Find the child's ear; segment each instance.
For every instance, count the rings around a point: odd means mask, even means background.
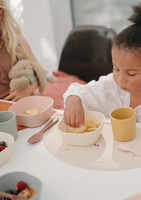
[[[4,14],[4,10],[2,9],[0,9],[0,20],[3,18]]]

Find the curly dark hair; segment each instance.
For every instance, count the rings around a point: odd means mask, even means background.
[[[133,24],[126,28],[117,35],[113,41],[113,43],[112,48],[123,49],[127,50],[125,51],[130,51],[134,53],[138,53],[137,52],[141,53],[141,3],[135,6],[132,6],[133,12],[133,14],[127,19],[133,23]]]

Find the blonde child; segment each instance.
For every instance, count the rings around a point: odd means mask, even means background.
[[[133,14],[129,19],[133,24],[128,27],[121,32],[116,37],[113,42],[112,51],[113,73],[106,76],[101,76],[98,82],[93,80],[86,85],[82,85],[75,83],[70,86],[64,95],[65,108],[64,113],[64,119],[66,124],[73,127],[79,127],[84,121],[84,110],[96,110],[101,112],[107,117],[109,117],[109,113],[114,109],[120,107],[131,107],[136,110],[137,118],[137,122],[141,122],[141,4],[133,7]]]
[[[19,26],[12,16],[8,7],[5,0],[0,0],[0,99],[16,101],[24,97],[29,96],[31,95],[34,90],[38,87],[38,82],[37,77],[35,81],[35,82],[24,89],[20,90],[10,90],[9,85],[10,81],[8,75],[9,72],[12,66],[13,66],[17,63],[16,62],[22,59],[29,59],[35,61],[36,61],[36,59],[32,53],[32,52],[29,45],[25,39],[22,35],[21,30]]]

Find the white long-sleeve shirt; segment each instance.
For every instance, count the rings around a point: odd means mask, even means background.
[[[101,76],[99,80],[97,81],[94,80],[85,85],[81,85],[77,83],[74,83],[69,86],[68,90],[64,93],[63,98],[64,96],[64,103],[65,103],[68,96],[73,95],[79,96],[81,98],[84,110],[95,110],[101,112],[107,117],[109,118],[109,115],[112,110],[116,108],[123,107],[130,107],[130,93],[123,90],[116,84],[113,78],[113,74],[112,73],[105,76]],[[136,122],[141,123],[141,105],[139,105],[139,106],[135,108],[136,114]]]

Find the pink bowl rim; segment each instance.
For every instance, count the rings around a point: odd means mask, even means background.
[[[19,100],[9,107],[8,111],[11,111],[11,108],[15,107],[16,105],[17,104],[24,100],[26,98],[33,98],[37,97],[38,98],[43,98],[41,97],[46,98],[52,100],[51,104],[46,108],[42,111],[38,113],[35,115],[30,115],[16,114],[12,109],[12,112],[14,112],[16,116],[29,117],[37,116],[41,114],[47,110],[47,109],[53,105],[54,101],[51,97],[39,96],[28,96],[30,97],[26,97]]]

